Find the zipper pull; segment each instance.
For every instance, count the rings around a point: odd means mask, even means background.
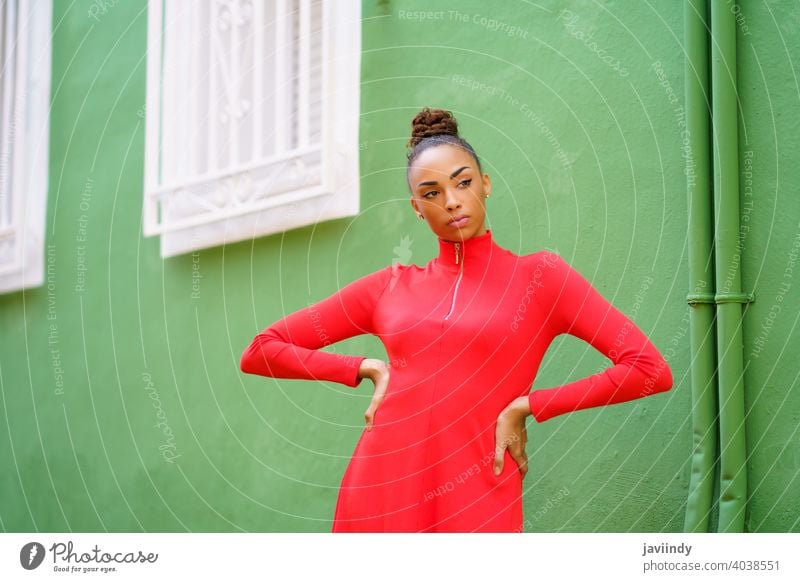
[[[461,243],[457,242],[455,244],[455,263],[458,264],[459,264],[459,256],[460,244]]]

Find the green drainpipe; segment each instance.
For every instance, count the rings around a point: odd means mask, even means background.
[[[686,132],[683,145],[686,165],[689,217],[688,231],[690,290],[687,300],[690,306],[690,331],[693,450],[689,491],[684,526],[684,532],[708,532],[712,502],[714,479],[714,465],[717,453],[717,407],[714,371],[715,365],[713,269],[712,260],[712,210],[709,131],[710,119],[708,93],[707,0],[686,0],[684,7],[685,39],[686,51],[685,86]]]
[[[744,528],[747,488],[743,376],[742,305],[753,299],[741,291],[741,248],[739,244],[738,107],[736,80],[736,25],[735,14],[728,3],[722,0],[711,0],[711,52],[714,197],[716,219],[715,232],[718,385],[719,389],[720,467],[719,532],[742,532]]]

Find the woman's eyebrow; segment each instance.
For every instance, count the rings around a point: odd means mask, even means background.
[[[470,166],[462,166],[453,172],[448,178],[452,179],[462,172],[464,169],[468,169]],[[436,185],[439,183],[434,180],[432,181],[426,181],[418,183],[418,187],[430,185]]]

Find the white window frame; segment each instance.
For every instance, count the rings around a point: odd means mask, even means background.
[[[226,22],[241,22],[243,9],[255,23],[265,23],[275,35],[253,34],[242,40],[232,30],[223,45],[217,28],[199,26],[200,17],[189,8],[188,17],[170,18],[179,9],[166,3],[185,0],[148,0],[147,97],[145,111],[145,180],[142,228],[146,237],[159,236],[161,257],[167,257],[280,232],[325,221],[356,215],[359,211],[359,155],[358,138],[360,87],[361,5],[359,0],[235,0],[209,2],[228,10]],[[240,119],[244,110],[250,125],[229,125],[231,137],[250,130],[252,137],[251,159],[239,159],[227,148],[217,156],[207,144],[218,142],[203,135],[191,159],[205,158],[203,163],[191,162],[188,170],[178,169],[187,142],[176,137],[204,124],[208,135],[225,133],[211,128],[213,119]],[[297,78],[266,62],[285,63],[288,43],[280,41],[292,32],[286,23],[295,17],[299,31],[296,37]],[[308,18],[312,2],[320,2],[322,34],[317,34],[319,63],[311,63]],[[318,140],[308,140],[310,122],[309,75],[321,71],[321,77],[314,79],[319,96],[315,112]],[[241,55],[229,48],[252,42],[253,55],[269,55],[252,61],[252,73],[237,74]],[[267,76],[273,76],[276,88],[295,83],[296,97],[280,89],[265,97],[256,90]],[[224,100],[214,100],[215,81],[224,67],[229,67]],[[212,72],[211,62],[220,63],[221,46],[227,46],[231,58]],[[274,135],[258,136],[266,120],[276,120]],[[273,151],[259,156],[255,144],[266,142]],[[242,151],[238,136],[227,141],[235,152]],[[275,41],[274,60],[266,49]],[[208,93],[197,89],[201,77]],[[292,118],[289,113],[296,108],[298,115]],[[228,164],[217,163],[224,155]],[[237,103],[249,104],[237,110]],[[186,118],[204,121],[188,123]],[[273,106],[262,105],[268,98]]]
[[[0,6],[0,24],[3,28],[0,65],[2,89],[0,93],[0,216],[0,294],[44,285],[45,228],[47,207],[49,136],[49,109],[51,76],[52,0],[5,0]]]

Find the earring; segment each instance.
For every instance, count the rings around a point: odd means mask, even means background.
[[[424,220],[424,216],[420,213],[418,213],[418,215],[419,219]]]

